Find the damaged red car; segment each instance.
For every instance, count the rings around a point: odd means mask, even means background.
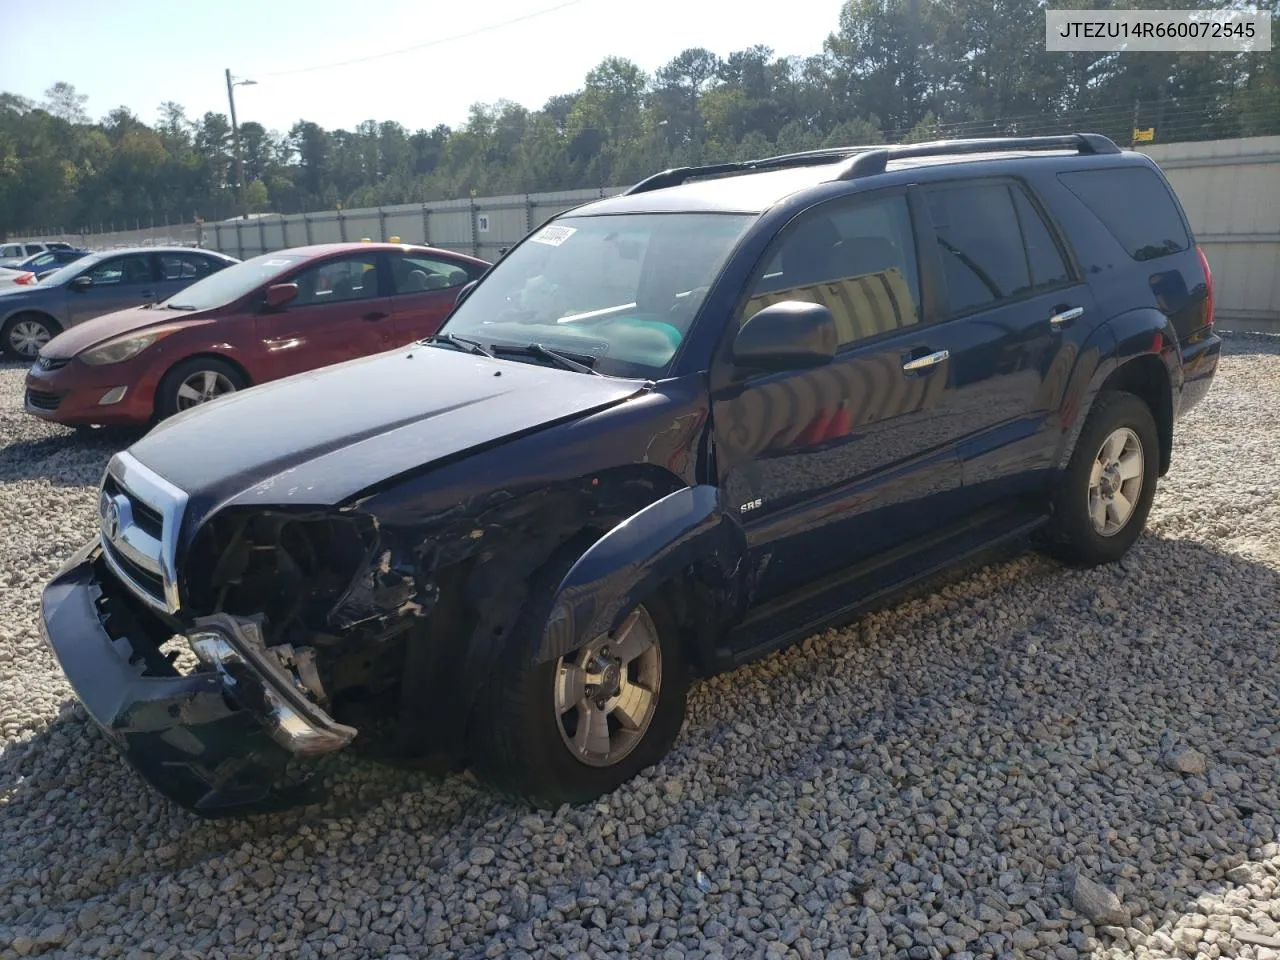
[[[194,283],[164,302],[118,311],[69,328],[46,343],[26,376],[25,411],[42,419],[74,426],[142,426],[247,387],[402,346],[436,332],[465,285],[487,271],[487,261],[445,250],[422,246],[341,242],[276,251],[238,263]]]

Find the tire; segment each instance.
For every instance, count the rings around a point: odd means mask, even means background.
[[[214,398],[244,389],[249,386],[248,380],[240,370],[228,362],[215,357],[200,356],[191,358],[175,365],[163,377],[157,391],[155,409],[157,419],[162,420]],[[202,383],[214,385],[214,393],[210,396],[197,400],[190,396],[190,388],[198,386]]]
[[[606,722],[612,759],[594,753],[590,762],[572,749],[568,741],[577,730],[582,710],[576,707],[561,715],[559,682],[597,642],[564,658],[537,664],[531,662],[531,651],[546,629],[554,590],[573,560],[543,568],[552,575],[542,575],[477,703],[469,733],[470,760],[481,781],[513,799],[546,809],[590,801],[611,792],[666,756],[683,725],[689,678],[674,617],[660,595],[651,595],[630,615],[618,632],[620,640],[630,624],[633,633],[652,629],[657,658],[633,660],[626,683],[658,681],[650,711],[638,711],[649,718],[638,736],[614,727],[621,715],[616,712]],[[619,705],[633,695],[625,687]]]
[[[1120,560],[1143,531],[1153,502],[1159,470],[1159,442],[1154,419],[1148,405],[1132,393],[1108,392],[1099,395],[1088,415],[1068,465],[1054,490],[1048,548],[1050,553],[1073,565],[1089,567]],[[1135,461],[1142,474],[1138,478],[1132,475]],[[1123,504],[1131,505],[1128,514],[1124,514]],[[1119,460],[1117,470],[1109,466]]]
[[[6,358],[34,361],[41,347],[61,331],[60,326],[49,317],[35,313],[21,313],[7,320],[0,334],[0,345]]]

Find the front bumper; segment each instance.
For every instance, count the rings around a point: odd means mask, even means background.
[[[203,627],[203,667],[185,675],[177,670],[159,649],[171,632],[135,603],[105,570],[96,540],[76,553],[42,591],[41,631],[82,705],[128,761],[156,790],[182,806],[206,817],[235,815],[298,805],[320,799],[304,759],[345,746],[357,731],[333,722],[315,704],[305,704],[297,690],[287,690],[262,656],[231,631]]]
[[[44,370],[36,363],[29,369],[24,386],[24,411],[45,420],[66,425],[98,425],[122,427],[147,425],[153,415],[155,387],[149,372],[142,374],[136,360],[95,368],[74,360],[54,370]],[[100,404],[104,396],[125,386],[124,395],[116,403]]]

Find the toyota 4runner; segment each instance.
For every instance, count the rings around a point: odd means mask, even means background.
[[[101,529],[45,587],[41,617],[48,642],[88,713],[159,792],[205,815],[236,813],[305,798],[314,757],[353,745],[472,767],[494,787],[541,805],[583,801],[614,789],[665,755],[681,728],[689,679],[740,665],[995,543],[1030,539],[1077,565],[1116,561],[1137,539],[1170,460],[1175,421],[1205,395],[1219,359],[1210,271],[1173,192],[1155,163],[1096,134],[839,149],[662,172],[617,195],[565,212],[532,232],[464,293],[440,333],[425,341],[244,391],[172,418],[110,461],[100,490]]]

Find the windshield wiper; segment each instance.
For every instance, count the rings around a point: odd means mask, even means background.
[[[604,376],[589,365],[582,363],[549,348],[540,343],[535,342],[522,347],[516,346],[494,345],[494,349],[499,352],[521,353],[534,356],[551,361],[555,365],[571,371],[599,376]]]
[[[485,348],[480,342],[450,333],[427,336],[422,342],[429,343],[446,343],[462,351],[491,358],[494,358],[494,354]]]
[[[167,303],[165,305],[167,309],[174,310],[193,311],[197,308],[193,305]]]

